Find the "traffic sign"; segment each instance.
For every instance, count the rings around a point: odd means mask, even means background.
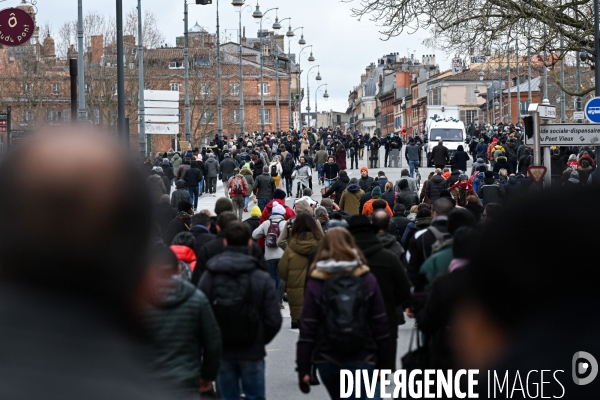
[[[600,124],[600,97],[594,97],[587,102],[584,109],[586,118],[591,122],[596,124]]]
[[[594,124],[542,124],[540,127],[540,146],[573,146],[596,145],[600,142],[600,125]],[[533,144],[533,139],[525,138],[525,143],[529,145]]]
[[[544,166],[529,166],[528,169],[528,174],[536,184],[541,182],[545,175],[548,169]]]
[[[573,114],[573,118],[577,120],[580,120],[584,119],[585,115],[584,111],[574,111]]]
[[[552,105],[545,105],[539,104],[537,110],[541,119],[555,119],[556,117],[556,106]]]

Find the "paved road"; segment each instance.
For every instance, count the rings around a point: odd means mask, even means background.
[[[325,388],[321,385],[311,387],[311,393],[309,397],[299,391],[297,375],[295,369],[295,347],[299,332],[297,329],[291,329],[291,321],[287,303],[285,303],[286,309],[282,310],[283,322],[282,329],[273,341],[267,348],[266,370],[267,398],[272,399],[300,400],[311,399],[324,399],[328,398]],[[411,330],[415,321],[406,317],[407,323],[398,327],[397,366],[400,367],[399,358],[408,351]],[[408,168],[406,161],[402,159],[402,165],[398,168],[383,168],[370,170],[370,175],[375,176],[380,170],[385,172],[388,180],[394,182],[400,178],[401,169]],[[212,197],[202,196],[199,201],[199,209],[207,208],[213,211],[215,202],[218,197]],[[313,181],[314,200],[320,200],[320,187],[314,174]],[[424,181],[433,168],[419,168]],[[350,178],[360,176],[359,168],[353,170],[347,169]],[[223,189],[221,184],[217,191],[218,195],[223,196]],[[285,202],[291,207],[293,203],[293,199],[289,199]],[[366,165],[367,159],[358,162],[360,166]],[[379,159],[383,160],[383,148]],[[245,212],[244,219],[251,215]],[[468,165],[469,171],[472,160]]]

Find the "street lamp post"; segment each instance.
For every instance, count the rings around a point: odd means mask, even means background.
[[[223,137],[222,114],[222,81],[220,49],[220,38],[219,11],[219,0],[216,0],[216,35],[217,41],[216,45],[217,49],[217,91],[218,89],[217,98],[217,110],[218,124],[217,131],[219,139],[222,141]]]
[[[310,68],[307,73],[307,100],[308,102],[306,110],[307,110],[307,128],[309,127],[310,123],[310,90],[309,86],[310,76],[310,71],[315,68],[319,68],[320,66],[321,65],[317,65]],[[316,78],[317,81],[320,81],[322,79],[320,75],[320,72],[318,72]],[[312,53],[311,51],[311,55],[312,57]]]
[[[142,23],[141,0],[138,0],[138,51],[137,55],[138,59],[138,88],[139,92],[138,99],[139,135],[139,152],[142,159],[146,154],[147,149],[145,129],[145,120],[144,97],[144,65],[143,60]]]
[[[189,53],[188,44],[188,9],[187,0],[184,0],[184,99],[185,121],[185,137],[187,142],[190,143],[191,139],[191,133],[190,135],[191,128],[190,113],[189,90],[189,78],[188,57]]]
[[[301,105],[302,101],[301,90],[301,66],[300,68],[301,55],[304,50],[311,47],[311,56],[308,58],[309,62],[314,62],[315,59],[312,56],[312,44],[304,47],[300,50],[297,62],[298,72],[298,107],[300,123],[299,124],[299,130],[303,129],[302,128],[301,113],[302,115]],[[302,34],[299,44],[306,43]],[[312,61],[311,58],[312,57]]]
[[[78,87],[78,111],[77,120],[85,120],[87,116],[85,101],[84,70],[84,62],[83,57],[84,53],[83,40],[83,27],[82,4],[82,0],[78,0]],[[71,114],[71,119],[75,120],[75,116]]]
[[[275,63],[274,63],[276,75],[276,131],[280,133],[280,101],[279,78],[278,74],[279,66],[279,48],[275,39],[274,50],[275,48]],[[291,25],[286,35],[288,37],[294,37],[293,31],[291,31]],[[281,23],[287,20],[291,20],[291,18],[285,18],[280,21],[275,21],[279,24],[279,28],[281,27]]]
[[[233,0],[232,3],[236,10],[239,14],[239,94],[240,98],[239,103],[240,111],[239,109],[240,127],[240,134],[242,138],[245,133],[244,106],[243,87],[243,69],[242,46],[242,26],[241,22],[242,12],[247,6],[251,8],[250,4],[244,7],[245,0]]]
[[[269,9],[263,13],[259,10],[259,6],[257,3],[256,9],[252,15],[255,18],[260,20],[259,37],[260,35],[260,103],[261,101],[260,108],[261,134],[261,136],[264,136],[265,130],[264,105],[264,82],[263,84],[264,76],[263,74],[264,60],[263,39],[262,24],[264,16],[269,12],[273,10],[278,10],[278,7]],[[275,23],[272,29],[276,30],[280,28],[280,26],[277,28]]]
[[[315,91],[315,112],[316,116],[315,121],[315,128],[319,129],[318,128],[318,106],[317,104],[318,92],[321,87],[324,86],[326,87],[325,92],[323,96],[326,101],[329,97],[328,93],[327,92],[327,84],[320,84]]]
[[[297,29],[292,30],[290,25],[288,32],[286,35],[289,39],[288,44],[288,70],[289,74],[288,85],[288,122],[290,130],[293,126],[292,105],[291,75],[291,38],[295,36],[294,32],[297,30],[302,29],[303,31],[303,27],[295,28]],[[303,39],[305,44],[306,42],[304,39],[302,34],[302,41]],[[300,40],[299,43],[300,45]]]
[[[507,80],[508,100],[507,104],[508,108],[508,115],[509,125],[512,124],[512,97],[511,88],[512,84],[511,80],[510,61],[511,53],[512,49],[508,43],[507,45],[508,49],[507,54]]]
[[[129,149],[129,136],[125,124],[126,123],[125,116],[124,70],[123,26],[122,0],[116,0],[116,26],[117,32],[116,36],[117,44],[117,102],[118,130],[118,134],[125,142],[126,149]]]

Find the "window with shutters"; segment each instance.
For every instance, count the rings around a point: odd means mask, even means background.
[[[170,83],[170,90],[173,91],[179,91],[180,89],[180,83],[174,82],[172,83]]]
[[[206,124],[210,123],[212,118],[212,114],[211,110],[203,110],[201,113],[200,121],[202,124]]]
[[[432,88],[428,93],[428,104],[431,105],[440,105],[441,103],[441,88]]]
[[[269,84],[267,83],[263,83],[262,90],[263,88],[262,93],[264,95],[268,95],[269,93]],[[259,90],[259,94],[261,94],[260,89],[260,83],[258,86]]]
[[[264,123],[267,124],[271,123],[270,118],[270,110],[266,109],[264,111]],[[259,124],[260,122],[260,109],[259,111]]]
[[[61,84],[59,83],[53,83],[52,86],[52,94],[57,96],[61,94]]]
[[[476,90],[477,86],[467,86],[465,87],[466,91],[466,104],[477,104],[477,95],[475,92],[475,88]]]
[[[233,95],[239,95],[239,91],[240,87],[239,83],[233,83],[229,86],[231,87],[230,94]]]
[[[461,110],[460,113],[460,120],[466,125],[467,125],[473,122],[473,123],[477,123],[478,119],[479,110]]]
[[[230,121],[233,125],[234,124],[240,123],[240,110],[231,110],[230,113]]]
[[[206,95],[210,94],[210,84],[208,83],[203,83],[201,86],[201,93],[202,95]]]

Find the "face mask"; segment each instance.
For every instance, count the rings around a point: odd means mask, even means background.
[[[390,137],[393,138],[394,138],[394,134],[391,134]]]

